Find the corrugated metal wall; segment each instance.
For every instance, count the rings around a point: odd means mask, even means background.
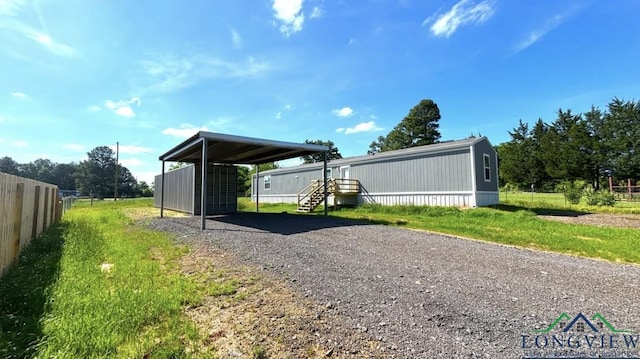
[[[164,208],[193,214],[194,206],[194,178],[195,170],[193,165],[192,165],[165,173]],[[162,191],[162,176],[158,174],[155,178],[154,205],[160,208],[160,198]]]
[[[234,213],[237,211],[237,167],[230,165],[209,165],[207,168],[207,215]],[[195,168],[196,182],[194,196],[195,196],[194,211],[194,215],[200,215],[200,211],[201,205],[200,201],[201,197],[201,167],[196,164]]]

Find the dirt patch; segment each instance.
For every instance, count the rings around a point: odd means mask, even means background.
[[[633,228],[640,229],[640,215],[607,214],[598,213],[596,214],[582,214],[573,216],[557,215],[539,215],[538,217],[540,218],[568,223],[592,225],[600,226]]]
[[[345,327],[343,318],[334,310],[335,305],[331,303],[319,304],[304,297],[290,288],[285,281],[265,272],[262,268],[246,265],[229,253],[194,244],[190,253],[183,258],[181,263],[182,271],[198,281],[207,281],[220,283],[232,281],[235,287],[234,294],[206,296],[200,305],[187,308],[185,312],[207,338],[207,344],[214,348],[219,358],[248,358],[252,357],[277,358],[313,358],[336,357],[380,358],[385,357],[383,345],[365,336],[366,328]]]

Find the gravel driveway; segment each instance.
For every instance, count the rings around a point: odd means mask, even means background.
[[[214,248],[230,251],[252,264],[256,264],[289,280],[291,287],[343,315],[346,325],[385,343],[391,356],[417,358],[450,357],[480,357],[503,358],[523,357],[522,336],[535,329],[544,329],[564,311],[572,318],[581,312],[590,318],[599,312],[615,327],[640,332],[640,266],[625,265],[510,247],[463,239],[330,217],[277,214],[242,214],[215,217],[207,222],[208,229],[201,233],[199,229],[199,217],[169,218],[154,221],[151,227],[176,232],[182,239],[203,241]]]

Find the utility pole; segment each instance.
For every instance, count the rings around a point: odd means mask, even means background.
[[[119,142],[117,142],[116,149],[116,154],[115,171],[115,175],[114,194],[114,202],[117,201],[118,187],[118,175],[119,151]]]

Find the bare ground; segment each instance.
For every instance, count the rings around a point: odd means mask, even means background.
[[[323,358],[327,357],[342,358],[349,357],[372,358],[384,358],[385,348],[377,341],[366,336],[362,330],[345,327],[343,318],[334,311],[331,304],[322,305],[307,298],[291,289],[285,281],[266,272],[261,268],[244,263],[228,252],[220,250],[213,250],[209,247],[194,243],[189,254],[182,259],[181,267],[185,275],[201,277],[205,273],[205,280],[217,282],[231,280],[238,281],[238,291],[232,296],[208,296],[199,306],[186,308],[186,314],[207,338],[206,345],[213,348],[218,358]]]
[[[540,215],[539,217],[544,219],[558,221],[568,223],[615,227],[623,227],[640,229],[640,215],[626,214],[615,214],[593,213],[588,213],[586,214],[577,214],[569,215],[565,214],[561,215]]]

